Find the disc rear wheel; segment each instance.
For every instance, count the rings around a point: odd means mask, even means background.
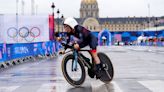
[[[108,83],[112,80],[114,75],[114,71],[112,63],[108,56],[103,53],[99,52],[101,53],[98,53],[98,57],[99,57],[102,64],[103,65],[103,69],[101,71],[101,75],[100,80],[104,82],[104,83]]]

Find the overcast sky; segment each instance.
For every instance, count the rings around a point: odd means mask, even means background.
[[[149,16],[164,16],[164,0],[97,0],[99,7],[99,13],[100,17],[123,17],[134,16],[139,17],[144,16],[142,17]],[[55,8],[55,12],[59,9],[61,13],[59,14],[63,14],[66,17],[71,16],[75,17],[79,17],[80,16],[80,12],[79,12],[81,0],[35,0],[35,8],[37,11],[37,14],[50,14],[52,11],[51,7],[51,3],[54,2],[56,7]],[[16,12],[16,0],[0,0],[0,14],[6,14],[10,13],[11,14],[15,14]],[[23,0],[25,3],[25,8],[24,10],[25,14],[31,14],[31,0]],[[21,14],[21,8],[22,0],[19,0],[18,7],[19,14]],[[150,7],[149,9],[148,7],[149,5]],[[150,12],[149,11],[150,8]],[[36,8],[37,6],[37,9]]]

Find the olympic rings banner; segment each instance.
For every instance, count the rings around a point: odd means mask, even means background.
[[[49,41],[49,18],[48,14],[47,16],[41,15],[43,16],[29,16],[13,15],[0,15],[0,43],[4,43],[4,42],[8,44],[15,43],[27,43],[40,42],[44,42]]]

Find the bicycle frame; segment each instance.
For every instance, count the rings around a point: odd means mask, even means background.
[[[91,64],[94,64],[93,60],[94,60],[92,56],[90,51],[88,50],[79,50],[83,52],[87,52],[91,55],[92,61],[92,63],[88,62],[85,61],[81,55],[79,55],[79,56],[81,60],[82,62],[83,60],[83,62],[87,67],[87,68],[91,69],[92,68]]]
[[[78,60],[77,62],[78,59],[84,63],[87,67],[87,68],[91,69],[91,67],[92,69],[91,64],[88,64],[91,62],[86,62],[80,54],[79,51],[80,51],[83,51],[81,52],[86,51],[87,52],[92,56],[90,51],[88,50],[79,50],[78,52],[78,50],[73,49],[68,51],[65,53],[72,52],[73,52],[74,60],[72,62],[72,71],[76,71],[77,69],[77,64]],[[94,63],[92,60],[92,65]],[[93,56],[92,59],[93,61]]]

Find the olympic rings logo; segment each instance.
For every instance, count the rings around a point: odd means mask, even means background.
[[[37,27],[33,27],[30,29],[26,28],[28,27],[23,27],[19,28],[19,31],[18,29],[14,27],[10,27],[7,31],[7,35],[11,38],[13,38],[14,41],[19,42],[23,40],[23,39],[27,41],[28,42],[33,42],[35,38],[39,37],[41,33],[40,29]]]

